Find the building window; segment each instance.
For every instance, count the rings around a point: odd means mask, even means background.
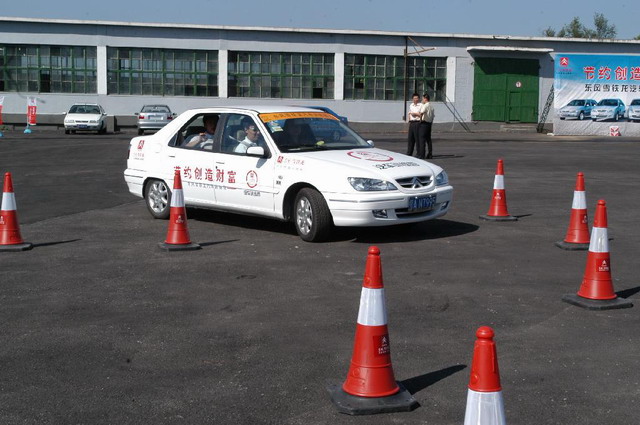
[[[230,97],[282,98],[305,99],[334,99],[334,54],[310,53],[280,53],[258,52],[236,52],[230,51],[228,67],[228,92]]]
[[[0,91],[15,92],[62,93],[97,93],[96,77],[97,69],[97,47],[78,46],[13,45],[0,45]]]
[[[405,99],[405,59],[401,56],[389,56],[345,54],[345,63],[344,94],[346,99],[387,100],[401,101]],[[421,94],[428,92],[432,101],[444,101],[446,93],[446,57],[416,57],[407,57],[408,70],[407,74],[406,97],[410,98],[415,91]]]
[[[126,48],[111,48],[107,49],[107,66],[108,94],[175,96],[218,96],[218,51],[202,51]]]

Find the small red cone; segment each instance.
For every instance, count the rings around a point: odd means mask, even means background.
[[[599,310],[629,308],[633,305],[630,301],[618,297],[614,291],[611,275],[611,265],[608,242],[608,237],[606,203],[604,200],[599,200],[597,206],[584,275],[582,283],[578,293],[565,295],[562,299],[568,303],[592,310]]]
[[[554,245],[566,250],[588,250],[590,239],[588,224],[584,176],[581,171],[577,175],[573,199],[570,222],[564,241],[557,241]]]
[[[494,341],[494,332],[491,327],[483,326],[478,329],[476,333],[477,339],[475,343],[470,379],[469,383],[464,425],[505,425],[506,423],[498,363],[496,345]]]
[[[350,368],[343,386],[331,385],[329,389],[334,404],[339,412],[354,415],[360,415],[414,410],[418,403],[405,388],[395,380],[391,359],[389,336],[387,326],[387,318],[379,247],[369,247],[359,308],[353,353]]]
[[[517,217],[509,215],[507,208],[506,194],[504,182],[504,167],[502,159],[498,159],[494,181],[493,194],[489,210],[487,214],[479,217],[482,219],[492,221],[516,221]]]
[[[201,248],[200,245],[191,242],[187,225],[187,218],[181,179],[179,170],[175,170],[173,191],[171,195],[170,214],[168,230],[166,239],[164,243],[160,243],[159,247],[164,250],[172,251],[185,250],[196,250]]]
[[[2,201],[0,209],[0,252],[5,251],[23,251],[31,249],[34,245],[24,242],[21,236],[17,214],[17,210],[14,191],[12,182],[11,173],[5,172],[4,179]]]

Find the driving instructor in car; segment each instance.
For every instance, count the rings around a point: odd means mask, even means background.
[[[260,132],[259,128],[255,123],[250,117],[245,117],[242,122],[242,126],[246,136],[245,139],[241,140],[238,144],[234,150],[235,153],[245,153],[249,147],[255,146],[259,146]]]

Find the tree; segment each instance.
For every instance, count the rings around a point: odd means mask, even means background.
[[[602,13],[595,13],[594,16],[595,34],[595,38],[599,38],[604,39],[604,38],[611,39],[616,38],[617,32],[615,25],[609,23]]]
[[[594,23],[595,29],[591,29],[582,24],[579,17],[574,17],[570,23],[564,25],[557,33],[553,28],[549,27],[542,31],[542,35],[549,37],[580,38],[584,38],[591,39],[595,38],[604,39],[612,39],[616,37],[617,33],[615,25],[609,23],[607,18],[601,13],[594,13]]]
[[[640,40],[640,35],[639,35],[634,38],[636,40]]]

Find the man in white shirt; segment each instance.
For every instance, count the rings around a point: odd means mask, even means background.
[[[419,93],[414,93],[412,96],[413,103],[409,105],[409,110],[408,119],[409,125],[408,140],[407,155],[412,156],[414,150],[414,146],[418,144],[418,152],[420,149],[420,141],[419,132],[421,119],[421,115],[420,110],[422,105],[419,103],[420,99]],[[424,152],[424,145],[423,150]]]
[[[419,133],[421,142],[418,146],[418,158],[425,159],[425,151],[424,150],[426,144],[428,148],[428,152],[426,156],[426,159],[432,159],[432,141],[431,137],[432,125],[435,115],[434,109],[430,102],[430,98],[427,92],[423,94],[423,102],[420,109],[421,119],[420,129]]]
[[[188,148],[207,149],[211,150],[213,145],[213,140],[215,132],[219,118],[218,115],[208,114],[203,117],[203,123],[205,128],[205,132],[193,135],[188,138],[185,142],[184,147]]]
[[[258,142],[260,137],[260,131],[258,127],[255,123],[251,118],[247,117],[242,121],[243,127],[246,137],[240,141],[234,150],[235,153],[246,153],[248,148],[254,146],[258,146]]]

